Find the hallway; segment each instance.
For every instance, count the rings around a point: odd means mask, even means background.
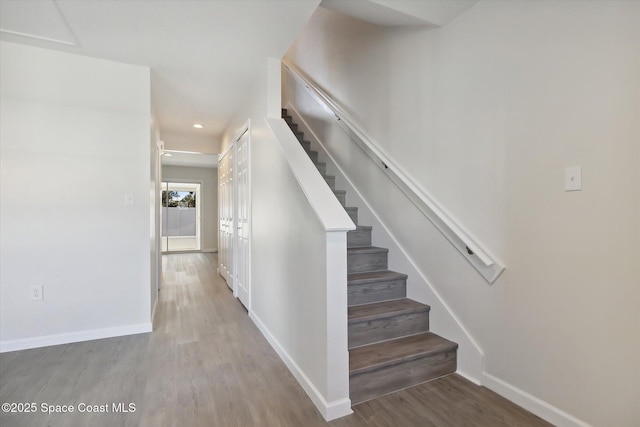
[[[153,333],[100,340],[0,354],[0,401],[7,402],[37,403],[37,413],[0,414],[0,425],[7,426],[226,426],[333,426],[344,427],[367,426],[421,427],[436,426],[545,426],[550,425],[488,390],[474,385],[455,375],[356,406],[354,414],[330,423],[325,422],[294,378],[249,318],[246,312],[216,272],[216,254],[169,254],[163,257],[163,286],[160,293]],[[74,405],[75,413],[42,413],[42,403],[53,405]],[[127,413],[114,413],[112,403],[135,404],[135,410]],[[95,410],[108,409],[99,413],[79,412],[80,404],[95,405]]]

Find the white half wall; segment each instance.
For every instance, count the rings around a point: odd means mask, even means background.
[[[201,184],[201,250],[204,252],[212,252],[217,251],[218,247],[218,183],[217,168],[211,168],[190,167],[176,166],[170,166],[164,165],[162,168],[162,177],[163,181],[181,182],[200,182]]]
[[[320,8],[286,56],[337,99],[394,161],[506,264],[505,273],[490,286],[428,224],[417,217],[409,204],[368,167],[344,156],[355,184],[485,353],[483,383],[558,425],[638,426],[640,415],[640,223],[640,3],[621,1],[481,1],[444,27],[395,29],[378,27]],[[582,166],[582,192],[564,192],[565,167]],[[425,298],[428,291],[409,283],[410,296]],[[320,123],[319,136],[333,136],[331,127]]]
[[[251,317],[293,373],[325,419],[333,419],[351,412],[348,390],[348,361],[346,335],[347,316],[346,309],[346,235],[342,231],[342,242],[337,242],[335,236],[328,235],[293,174],[282,151],[265,120],[269,106],[273,109],[273,102],[268,102],[269,96],[279,96],[280,91],[267,90],[267,82],[279,86],[279,79],[268,73],[268,69],[279,74],[279,67],[273,67],[273,60],[268,60],[252,90],[253,95],[227,129],[223,141],[227,146],[247,119],[251,119],[251,198],[252,202],[251,259]],[[344,251],[344,286],[341,290],[328,287],[327,259],[335,256],[335,249],[341,245]],[[329,322],[327,309],[335,295],[343,295],[343,312],[330,312],[336,315]],[[339,334],[345,342],[335,342],[333,331],[328,331],[328,325],[339,321],[341,316],[344,334]],[[340,354],[333,359],[331,354]]]
[[[1,42],[0,83],[0,103],[2,122],[0,137],[0,343],[2,351],[151,331],[150,259],[151,217],[150,212],[151,142],[150,81],[149,68],[118,63],[10,43]],[[31,286],[44,286],[44,300],[30,301]]]

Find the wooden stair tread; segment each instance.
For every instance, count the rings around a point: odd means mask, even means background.
[[[349,350],[349,366],[350,376],[364,373],[370,371],[439,353],[453,351],[459,348],[457,344],[430,332],[418,334],[359,347]]]
[[[377,247],[373,246],[365,246],[363,247],[351,247],[347,248],[347,254],[360,254],[373,253],[388,252],[388,249],[386,248]]]
[[[407,298],[391,300],[348,307],[348,319],[350,323],[355,322],[360,322],[387,317],[413,313],[429,311],[429,306]]]
[[[381,281],[400,280],[405,279],[408,277],[406,274],[400,273],[394,271],[386,270],[382,270],[380,271],[372,271],[368,272],[352,273],[348,275],[348,284],[351,285],[359,284],[372,283]]]
[[[356,230],[350,230],[353,231],[368,231],[372,230],[372,226],[357,225],[356,228]]]

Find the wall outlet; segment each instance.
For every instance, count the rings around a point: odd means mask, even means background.
[[[31,300],[36,301],[43,300],[43,285],[35,285],[30,288],[30,298]]]
[[[135,206],[135,197],[134,193],[125,193],[124,196],[124,206],[127,207],[131,207]]]
[[[565,170],[565,191],[582,191],[581,180],[581,166],[576,166],[574,167],[567,167]]]

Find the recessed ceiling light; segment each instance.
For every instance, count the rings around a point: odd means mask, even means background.
[[[201,124],[194,124],[193,127],[198,129],[202,129],[204,126]]]

